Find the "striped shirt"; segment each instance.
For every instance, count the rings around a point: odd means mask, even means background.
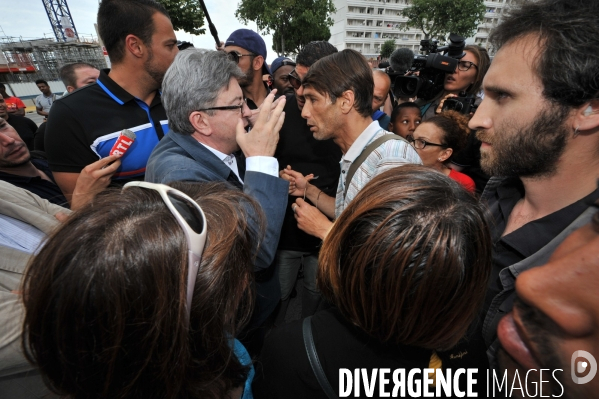
[[[346,183],[345,178],[351,165],[360,155],[365,148],[373,141],[382,136],[390,133],[381,128],[377,121],[373,121],[355,141],[343,156],[340,162],[341,172],[336,193],[335,210],[336,219],[353,199],[362,188],[373,178],[377,175],[392,168],[406,164],[422,164],[421,160],[414,148],[404,140],[388,140],[370,154],[368,157],[360,166],[349,183],[349,187],[347,191],[347,196],[343,198]]]

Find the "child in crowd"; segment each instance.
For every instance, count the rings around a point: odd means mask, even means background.
[[[389,124],[388,130],[404,138],[405,138],[409,135],[413,134],[416,128],[420,124],[422,117],[421,118],[420,108],[413,102],[405,102],[396,106],[393,110],[391,116],[391,120]]]

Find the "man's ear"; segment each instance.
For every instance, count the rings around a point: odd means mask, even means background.
[[[68,85],[67,87],[66,85],[66,89],[67,93],[69,93],[73,92],[76,88],[72,86]]]
[[[341,111],[345,114],[348,114],[354,106],[355,99],[355,95],[353,91],[351,90],[345,90],[347,91],[343,92],[341,96],[337,98],[337,102],[342,102],[340,103],[340,107]]]
[[[386,130],[390,132],[393,132],[393,122],[389,122],[388,126]]]
[[[132,55],[137,58],[142,58],[146,52],[146,48],[142,40],[138,37],[132,34],[128,34],[125,39],[125,50]]]
[[[599,100],[594,99],[585,104],[576,111],[574,124],[573,128],[581,132],[596,129],[599,125]]]
[[[264,58],[260,55],[258,55],[254,57],[252,67],[254,70],[259,71],[261,70],[263,65],[265,61]]]
[[[199,111],[193,111],[189,117],[189,121],[193,127],[196,132],[203,136],[209,136],[212,134],[212,130],[210,122],[204,113]]]

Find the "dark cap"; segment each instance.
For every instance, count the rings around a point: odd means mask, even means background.
[[[261,55],[264,59],[263,70],[265,74],[270,74],[266,61],[267,52],[265,43],[262,37],[257,33],[249,29],[239,29],[231,33],[231,34],[225,43],[225,47],[230,46],[237,46],[249,51],[254,54]]]
[[[271,72],[274,76],[275,71],[281,67],[282,66],[287,65],[296,66],[296,63],[294,62],[290,59],[282,56],[275,59],[272,63],[270,67]]]

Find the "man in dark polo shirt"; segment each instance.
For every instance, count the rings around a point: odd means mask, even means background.
[[[516,279],[524,271],[545,264],[555,249],[573,230],[589,222],[595,211],[592,205],[599,197],[597,182],[599,175],[599,75],[599,29],[595,19],[599,10],[597,2],[578,0],[543,0],[527,3],[512,12],[491,34],[491,40],[498,51],[483,82],[485,97],[470,122],[470,128],[477,130],[477,137],[481,142],[481,168],[491,177],[481,198],[488,203],[494,219],[492,234],[494,242],[493,269],[488,288],[482,334],[490,361],[493,366],[498,345],[496,332],[499,320],[512,309]]]
[[[297,63],[288,80],[294,85],[295,95],[288,96],[285,108],[285,120],[279,134],[280,136],[275,155],[282,168],[289,166],[293,169],[305,175],[312,174],[318,178],[310,182],[329,196],[335,196],[340,172],[339,161],[342,155],[341,150],[332,140],[316,140],[301,113],[304,103],[301,81],[312,65],[321,58],[337,52],[336,48],[326,41],[310,42],[300,52],[297,57]],[[302,318],[314,314],[320,301],[320,294],[316,287],[316,277],[319,247],[323,241],[300,230],[291,207],[296,198],[290,197],[288,203],[276,257],[276,262],[280,278],[282,303],[277,318],[277,324],[281,324],[284,320],[294,286],[301,266],[304,272],[304,289],[302,293]]]
[[[112,63],[112,70],[102,70],[96,84],[89,85],[68,95],[54,104],[46,129],[46,149],[50,166],[57,183],[69,201],[81,170],[87,165],[107,156],[114,143],[123,129],[128,129],[136,133],[137,139],[122,159],[122,166],[113,177],[113,182],[121,184],[132,179],[143,179],[148,158],[153,149],[168,130],[167,116],[162,105],[159,91],[165,73],[178,51],[176,39],[171,22],[165,9],[158,3],[152,0],[102,0],[98,13],[98,29]]]
[[[17,132],[26,145],[29,150],[33,150],[34,146],[34,135],[38,128],[36,124],[31,119],[21,116],[13,114],[8,112],[7,105],[4,99],[0,95],[0,117],[7,121]]]

